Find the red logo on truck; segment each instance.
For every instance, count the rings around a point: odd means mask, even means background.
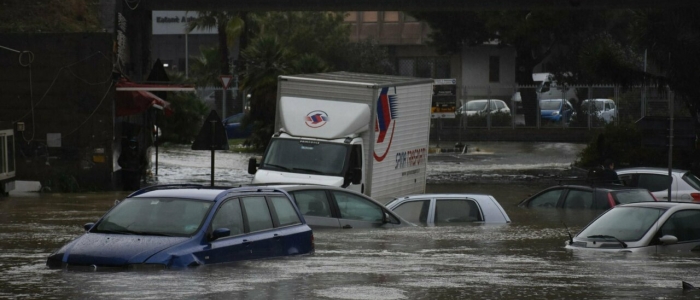
[[[322,126],[325,125],[328,120],[328,116],[325,112],[321,111],[312,111],[305,117],[305,121],[306,125],[313,128],[317,128]]]
[[[376,161],[380,162],[385,159],[390,149],[393,138],[394,131],[396,123],[397,113],[396,114],[397,106],[396,104],[397,100],[396,89],[394,88],[393,94],[389,94],[389,87],[382,88],[382,89],[377,102],[377,118],[375,122],[375,129],[376,137],[375,150],[373,154]],[[383,154],[377,154],[377,146],[381,146],[387,144]],[[386,137],[390,130],[389,138]]]

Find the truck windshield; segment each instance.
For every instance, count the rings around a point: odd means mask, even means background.
[[[271,141],[260,168],[268,170],[277,170],[289,172],[326,175],[335,176],[342,176],[347,156],[350,148],[349,144],[328,143],[315,141],[277,138]]]

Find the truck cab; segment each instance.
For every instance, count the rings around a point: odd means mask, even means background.
[[[346,138],[329,140],[310,138],[297,138],[281,131],[272,138],[259,165],[254,157],[249,162],[249,173],[255,174],[252,184],[267,183],[281,183],[290,182],[338,186],[363,193],[363,147],[361,138],[350,136]]]

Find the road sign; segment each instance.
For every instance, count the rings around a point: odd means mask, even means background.
[[[192,150],[228,150],[229,146],[228,141],[223,123],[216,111],[212,110],[200,129],[200,131],[192,145]]]
[[[233,80],[233,76],[231,75],[220,75],[220,80],[222,84],[224,90],[228,89],[228,88]]]

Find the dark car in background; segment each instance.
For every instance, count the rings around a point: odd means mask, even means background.
[[[183,268],[215,263],[306,254],[314,252],[313,233],[294,203],[285,191],[268,187],[212,188],[195,185],[165,185],[146,188],[135,192],[119,202],[95,223],[84,224],[86,233],[54,252],[48,257],[47,266],[51,268],[98,270],[126,270]]]
[[[557,185],[545,189],[523,200],[519,204],[520,207],[533,208],[551,208],[574,209],[593,209],[606,210],[620,204],[634,203],[639,202],[653,202],[658,200],[647,190],[640,188],[628,187],[617,185],[606,185],[602,186],[592,185]]]
[[[242,120],[246,113],[239,113],[225,118],[223,121],[228,139],[236,139],[247,138],[251,135],[252,127],[250,126],[243,127],[241,124]]]

